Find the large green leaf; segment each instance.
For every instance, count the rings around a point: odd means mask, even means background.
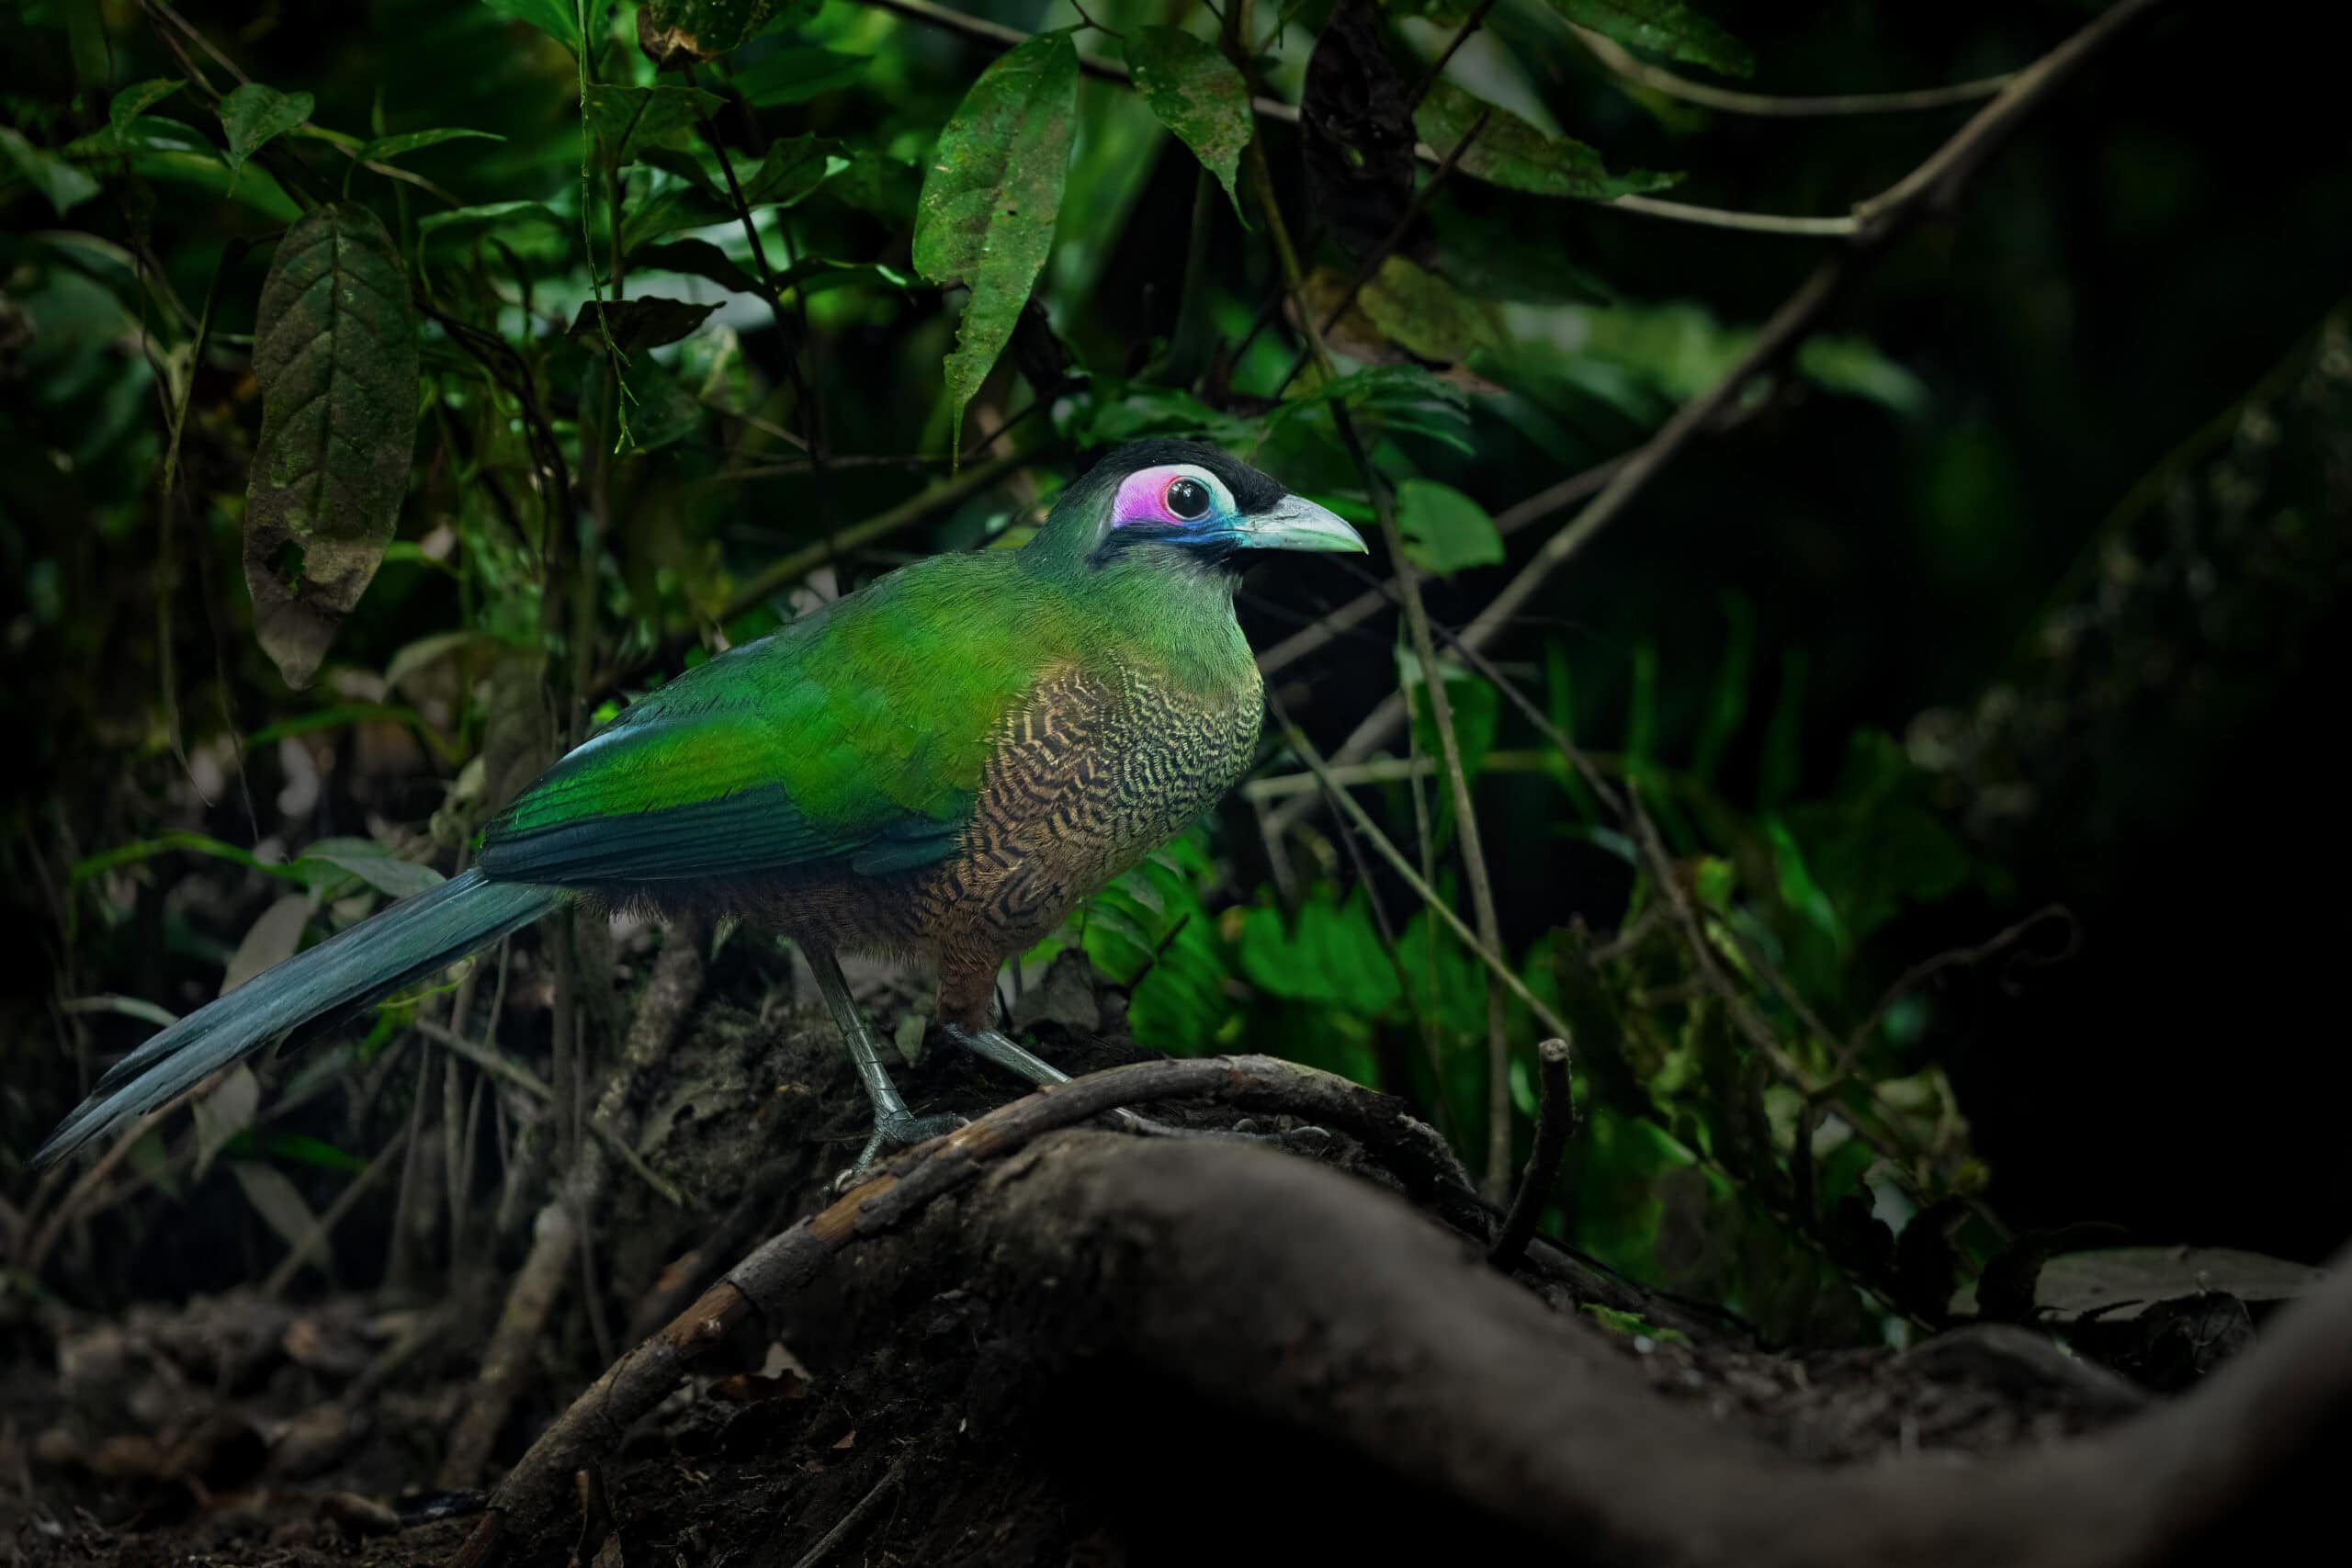
[[[363,594],[392,535],[408,475],[418,405],[418,352],[408,286],[390,237],[372,212],[352,203],[318,207],[294,224],[281,242],[264,284],[257,312],[253,369],[263,396],[263,423],[251,467],[243,555],[258,638],[291,685],[309,684],[338,624]]]
[[[372,140],[362,144],[356,154],[362,162],[388,162],[412,152],[454,141],[466,139],[505,140],[503,136],[492,132],[458,128],[435,128]]]
[[[483,0],[483,4],[500,16],[526,23],[558,40],[576,54],[581,50],[582,39],[574,0]]]
[[[723,107],[723,99],[697,88],[667,85],[644,87],[597,85],[587,87],[583,100],[584,118],[598,143],[617,163],[628,163],[640,148],[673,141]]]
[[[1598,32],[1630,47],[1645,50],[1736,76],[1749,75],[1755,63],[1749,49],[1728,32],[1679,0],[1546,0],[1569,23]]]
[[[732,73],[732,85],[753,107],[778,107],[797,104],[855,83],[868,68],[871,57],[817,47],[780,49]]]
[[[1001,57],[977,81],[944,128],[929,164],[918,207],[912,257],[918,271],[935,285],[967,285],[970,293],[959,324],[957,344],[945,361],[945,382],[960,433],[962,412],[1008,342],[1048,254],[1063,190],[1075,121],[1079,59],[1069,30],[1040,35]]]
[[[283,93],[258,83],[248,83],[229,93],[221,101],[218,111],[228,139],[228,158],[232,168],[240,168],[261,146],[308,119],[314,107],[314,96],[307,92]]]
[[[1494,345],[1503,336],[1499,312],[1492,303],[1467,296],[1444,278],[1399,254],[1385,258],[1377,275],[1366,283],[1358,294],[1358,306],[1384,336],[1419,358],[1445,365],[1463,360],[1476,348]]]
[[[62,216],[74,207],[97,194],[100,186],[89,175],[57,155],[34,145],[12,128],[0,127],[0,149],[17,172],[47,198],[56,214]]]
[[[605,353],[607,338],[622,355],[678,341],[693,332],[719,307],[717,302],[698,304],[661,296],[646,296],[628,299],[582,303],[569,334],[594,353]]]
[[[180,78],[165,78],[141,82],[124,88],[114,96],[108,106],[108,122],[119,130],[128,128],[133,120],[185,85],[185,80]]]
[[[1434,83],[1415,114],[1417,130],[1441,153],[1452,152],[1484,114],[1486,120],[1476,139],[1462,152],[1458,166],[1463,173],[1490,184],[1540,195],[1601,200],[1669,186],[1680,177],[1673,174],[1637,170],[1612,175],[1594,149],[1572,139],[1552,135],[1445,81]]]
[[[1126,36],[1125,57],[1148,105],[1164,124],[1192,149],[1200,161],[1222,184],[1238,214],[1242,210],[1236,184],[1240,158],[1253,132],[1249,88],[1238,72],[1213,46],[1175,27],[1137,28]]]
[[[1442,577],[1471,567],[1499,563],[1504,558],[1501,537],[1487,512],[1473,499],[1455,489],[1430,479],[1408,479],[1397,487],[1397,525],[1405,540],[1407,558],[1425,570]]]

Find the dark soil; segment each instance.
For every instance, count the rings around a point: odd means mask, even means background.
[[[577,1538],[532,1543],[534,1563],[792,1565],[847,1519],[826,1562],[1120,1563],[1393,1552],[1418,1535],[1457,1547],[1493,1529],[1351,1460],[1122,1367],[1067,1357],[1005,1326],[986,1294],[952,1279],[871,1291],[854,1247],[836,1266],[846,1307],[809,1343],[743,1343],[626,1436],[598,1475],[582,1477]],[[0,1324],[0,1534],[15,1564],[406,1564],[447,1562],[467,1534],[481,1497],[432,1491],[447,1433],[469,1397],[503,1278],[482,1268],[454,1284],[303,1293],[274,1303],[254,1288],[95,1314],[51,1300]],[[714,999],[697,1010],[645,1116],[644,1156],[694,1198],[683,1213],[627,1176],[594,1235],[601,1336],[623,1345],[643,1336],[756,1241],[822,1205],[862,1131],[857,1099],[829,1032],[808,1010]],[[2132,1413],[2151,1396],[2023,1330],[1979,1328],[1915,1348],[1772,1354],[1730,1331],[1617,1335],[1664,1397],[1693,1403],[1802,1460],[1830,1466],[1928,1450],[1962,1459],[2091,1429]],[[508,1463],[603,1365],[599,1328],[569,1303],[500,1450]],[[1009,1096],[1005,1084],[937,1051],[905,1077],[916,1108],[979,1111]],[[1042,1054],[1078,1073],[1144,1055],[1119,1036],[1114,1004],[1102,1038],[1031,1018]],[[1152,1414],[1117,1447],[1089,1439],[1107,1402]],[[723,966],[712,988],[720,998],[754,995]],[[1562,1286],[1534,1281],[1559,1311],[1576,1311]],[[1662,1303],[1655,1321],[1690,1321]]]

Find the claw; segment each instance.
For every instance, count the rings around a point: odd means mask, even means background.
[[[832,1188],[838,1195],[865,1182],[876,1163],[889,1154],[953,1132],[967,1124],[967,1119],[949,1112],[924,1117],[905,1116],[877,1118],[872,1135],[853,1165],[837,1174]]]

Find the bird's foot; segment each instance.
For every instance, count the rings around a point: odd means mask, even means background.
[[[890,1154],[955,1131],[967,1124],[967,1119],[950,1112],[923,1117],[906,1115],[877,1117],[872,1135],[853,1165],[835,1177],[834,1191],[842,1193],[865,1182],[876,1164]]]

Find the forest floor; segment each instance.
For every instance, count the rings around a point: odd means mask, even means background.
[[[1395,1256],[1351,1255],[1344,1224],[1308,1226],[1306,1285],[1267,1283],[1294,1296],[1330,1287],[1337,1314],[1308,1329],[1274,1326],[1272,1359],[1220,1365],[1230,1334],[1191,1341],[1121,1295],[1170,1287],[1076,1221],[1048,1266],[1008,1254],[984,1191],[882,1244],[848,1248],[783,1335],[746,1329],[642,1420],[623,1426],[519,1560],[553,1564],[1096,1563],[1393,1557],[1410,1544],[1442,1546],[1449,1561],[1527,1543],[1530,1515],[1437,1471],[1479,1460],[1477,1436],[1446,1438],[1442,1357],[1487,1331],[1467,1304],[1499,1280],[1464,1239],[1406,1203],[1351,1138],[1331,1137],[1319,1156],[1349,1173],[1299,1190],[1429,1235],[1420,1273],[1466,1313],[1419,1353],[1374,1316],[1353,1327],[1346,1303],[1379,1295]],[[15,1564],[402,1564],[448,1562],[478,1524],[483,1495],[438,1483],[451,1430],[469,1403],[504,1280],[483,1271],[451,1284],[270,1295],[258,1287],[96,1315],[53,1302],[0,1329],[0,1537]],[[1578,1302],[1590,1271],[1542,1245],[1503,1289],[1534,1307],[1523,1329],[1779,1464],[1822,1472],[1904,1460],[1963,1468],[2116,1424],[2162,1399],[2024,1329],[1981,1325],[1895,1349],[1766,1350],[1721,1314],[1615,1285],[1613,1310]],[[617,1348],[639,1340],[752,1242],[833,1202],[832,1178],[855,1140],[858,1101],[828,1029],[811,1010],[752,1011],[716,999],[698,1007],[665,1063],[639,1146],[694,1198],[684,1214],[622,1176],[588,1252],[597,1312],[558,1314],[496,1450],[507,1465]],[[1062,1164],[1114,1172],[1137,1144],[1261,1180],[1278,1209],[1301,1155],[1222,1141],[1150,1140],[1072,1129],[1027,1151],[1033,1188]],[[1005,1084],[937,1051],[907,1078],[916,1106],[980,1114],[1009,1098]],[[1150,1054],[1037,1024],[1042,1052],[1080,1073]],[[1142,1244],[1205,1295],[1238,1293],[1171,1232]],[[1384,1420],[1434,1433],[1436,1469],[1419,1474],[1411,1443],[1381,1437]],[[1239,1236],[1261,1224],[1254,1201],[1208,1218]],[[1080,1280],[1081,1303],[1040,1310],[1060,1271]],[[1296,1383],[1307,1417],[1288,1417],[1271,1383]],[[1158,1106],[1155,1115],[1207,1122],[1218,1111]]]

